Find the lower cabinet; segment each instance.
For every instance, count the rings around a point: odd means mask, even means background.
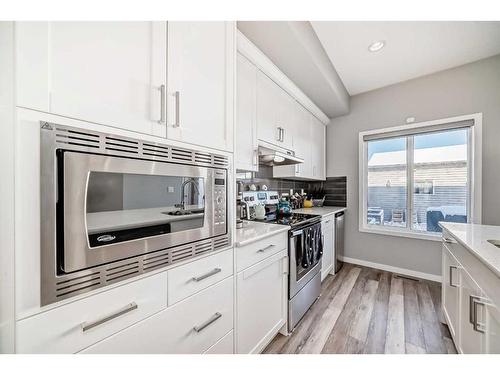
[[[442,262],[443,266],[442,295],[442,309],[458,352],[466,354],[500,353],[500,311],[498,304],[500,281],[495,275],[466,249],[454,240],[450,234],[443,231],[443,239]],[[490,297],[495,296],[496,302]]]
[[[226,341],[220,344],[220,349],[213,347],[233,329],[233,277],[231,276],[208,288],[116,334],[82,351],[82,353],[154,353],[177,354],[187,353],[192,354],[201,354],[212,348],[214,352],[228,350],[230,344]],[[226,338],[227,341],[233,338]]]
[[[287,309],[287,283],[288,263],[287,250],[283,250],[251,266],[237,274],[236,336],[237,340],[236,351],[241,354],[261,352],[271,340],[286,323]]]
[[[445,246],[443,246],[442,271],[443,278],[442,285],[442,298],[443,310],[449,323],[448,326],[452,336],[455,340],[459,340],[456,334],[459,322],[459,280],[460,274],[459,263]]]
[[[322,229],[323,253],[322,260],[321,277],[321,281],[323,281],[329,273],[334,273],[334,269],[333,269],[335,253],[334,250],[334,222],[333,215],[330,215],[322,219],[321,225]]]

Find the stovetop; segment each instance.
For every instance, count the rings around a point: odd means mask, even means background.
[[[310,224],[322,221],[321,220],[321,215],[316,215],[296,213],[292,213],[292,214],[284,216],[269,215],[266,219],[261,220],[255,219],[254,221],[291,226],[293,228],[306,224]]]

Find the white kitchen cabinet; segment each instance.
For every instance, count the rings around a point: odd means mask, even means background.
[[[245,57],[238,53],[237,58],[237,78],[236,82],[237,88],[236,123],[235,129],[236,133],[235,158],[235,164],[237,169],[249,171],[258,171],[257,138],[257,94],[256,90],[257,86],[257,67],[246,59]]]
[[[68,117],[154,135],[165,136],[165,124],[160,123],[163,106],[161,89],[166,86],[166,22],[75,22],[16,22],[17,83],[17,106],[38,110]]]
[[[296,103],[289,95],[265,74],[259,70],[257,74],[257,135],[258,139],[289,150],[293,150],[294,128],[291,118],[291,111],[293,111],[293,107]]]
[[[237,307],[236,327],[237,337],[237,353],[243,354],[250,353],[257,353],[263,350],[286,322],[287,278],[288,263],[287,251],[284,250],[265,259],[237,274]]]
[[[443,245],[442,260],[442,273],[443,277],[442,284],[442,299],[443,311],[446,316],[449,323],[448,326],[452,336],[456,340],[458,340],[457,329],[459,322],[459,293],[460,271],[460,267],[458,262],[445,245]]]
[[[168,22],[168,84],[167,103],[168,121],[167,138],[185,142],[228,151],[233,151],[233,117],[234,105],[233,101],[235,60],[235,26],[233,22],[183,22]]]
[[[500,299],[499,287],[500,283],[499,278],[446,230],[443,230],[443,257],[442,304],[443,312],[458,352],[466,354],[479,353],[500,353],[500,311],[497,304]]]
[[[490,301],[485,304],[485,321],[487,330],[486,333],[485,344],[485,348],[484,352],[487,353],[496,354],[500,353],[500,311],[499,307]]]
[[[333,266],[335,257],[334,248],[334,219],[332,214],[322,219],[321,223],[323,246],[322,266],[321,271],[321,281],[323,281],[329,273],[334,273]]]
[[[482,353],[484,349],[484,333],[480,331],[485,329],[481,326],[485,320],[484,313],[484,309],[479,307],[477,303],[483,296],[482,290],[465,270],[461,269],[460,274],[460,329],[459,339],[461,351],[468,354]]]
[[[312,164],[312,178],[318,180],[324,180],[326,179],[325,144],[325,126],[317,119],[311,115],[312,120],[311,123],[311,144],[313,145],[311,158]]]
[[[122,354],[153,354],[157,353],[170,354],[200,354],[208,350],[233,329],[233,276],[222,281],[124,330],[86,349],[81,353],[98,354],[107,354],[111,353]]]

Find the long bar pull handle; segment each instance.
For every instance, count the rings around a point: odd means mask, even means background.
[[[458,268],[458,267],[451,265],[449,267],[449,285],[453,287],[458,287],[458,285],[453,284],[453,279],[452,275],[453,269],[457,270]]]
[[[123,308],[105,317],[100,319],[93,322],[88,323],[86,322],[82,323],[82,331],[85,332],[89,330],[107,322],[121,316],[134,310],[138,308],[138,306],[134,301]]]
[[[274,244],[270,244],[272,245],[269,245],[265,247],[258,250],[257,251],[257,252],[262,253],[276,246]]]
[[[165,98],[166,92],[166,87],[163,83],[159,88],[160,94],[160,102],[161,100],[160,109],[160,118],[158,122],[158,123],[163,125],[166,124],[166,96]]]
[[[193,277],[192,280],[198,282],[203,280],[209,277],[221,272],[221,270],[220,268],[216,268],[211,271],[210,271],[203,275],[197,277]]]
[[[174,95],[175,99],[175,122],[173,125],[173,127],[180,127],[180,93],[179,91],[175,91]]]
[[[199,333],[200,332],[213,323],[217,320],[222,317],[222,314],[218,312],[216,312],[212,317],[205,322],[197,326],[193,327],[193,329],[194,331]]]

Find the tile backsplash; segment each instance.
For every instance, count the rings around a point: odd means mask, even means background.
[[[306,181],[287,179],[273,178],[272,173],[272,167],[259,166],[259,172],[254,173],[241,171],[237,173],[237,181],[243,182],[243,190],[249,190],[249,186],[252,184],[256,185],[257,190],[261,190],[263,185],[267,186],[268,190],[276,190],[280,194],[289,193],[291,188],[295,192],[300,192],[302,188],[307,194],[320,189],[325,190],[326,199],[325,200],[325,205],[346,207],[346,177],[330,177],[325,181]]]

